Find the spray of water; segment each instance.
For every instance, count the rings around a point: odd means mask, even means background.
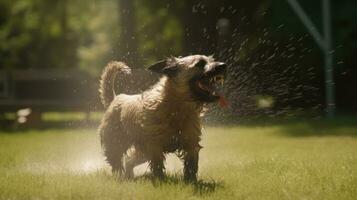
[[[302,109],[316,110],[322,108],[318,102],[322,92],[316,86],[316,67],[302,64],[305,57],[311,53],[311,49],[304,47],[304,41],[307,36],[295,37],[292,33],[287,41],[275,39],[272,33],[283,29],[283,25],[274,29],[264,28],[257,30],[254,36],[241,34],[237,28],[232,33],[231,45],[219,51],[218,57],[230,63],[227,78],[225,90],[226,96],[230,103],[230,109],[225,111],[214,106],[210,109],[211,111],[208,115],[208,119],[225,119],[229,117],[259,116],[264,115],[272,117],[280,115],[290,115]]]

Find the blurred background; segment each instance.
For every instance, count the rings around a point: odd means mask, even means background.
[[[0,119],[1,127],[14,126],[25,124],[36,126],[47,120],[54,122],[64,119],[71,121],[96,120],[100,119],[102,109],[98,96],[98,78],[105,65],[111,60],[119,60],[127,62],[134,71],[134,77],[125,77],[118,82],[118,92],[135,93],[146,88],[158,78],[144,70],[148,64],[170,56],[183,56],[191,54],[213,54],[215,58],[229,64],[228,78],[225,89],[226,97],[230,103],[230,109],[221,109],[212,104],[206,119],[210,121],[234,121],[244,119],[255,119],[261,117],[323,117],[326,111],[325,90],[324,54],[287,0],[219,0],[214,1],[202,0],[162,0],[156,1],[140,0],[0,0]],[[331,1],[331,23],[332,43],[329,53],[333,58],[333,74],[335,82],[336,116],[352,116],[357,114],[357,61],[354,57],[357,51],[357,24],[355,23],[357,2],[352,0]],[[300,4],[320,34],[324,36],[322,5],[320,1],[301,1]]]

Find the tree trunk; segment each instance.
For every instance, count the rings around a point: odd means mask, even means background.
[[[135,8],[132,0],[119,0],[118,3],[119,3],[120,31],[121,31],[119,47],[119,58],[120,60],[125,62],[131,66],[132,68],[140,66],[141,62],[138,55],[139,55],[138,48],[137,38],[135,32],[136,23],[135,18]]]

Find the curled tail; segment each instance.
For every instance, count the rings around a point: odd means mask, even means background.
[[[115,93],[114,88],[115,79],[118,73],[126,74],[130,74],[131,72],[130,68],[124,63],[122,62],[114,61],[110,61],[105,68],[102,73],[100,83],[100,87],[99,89],[101,101],[105,108],[107,108],[115,97]]]

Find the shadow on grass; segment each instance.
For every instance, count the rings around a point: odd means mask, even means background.
[[[298,123],[281,126],[281,134],[294,137],[302,137],[319,136],[323,137],[324,136],[342,136],[357,137],[357,123],[351,124],[353,123],[341,123],[334,121],[319,121],[317,122],[298,122]]]
[[[315,118],[256,118],[252,119],[246,118],[242,119],[219,124],[215,123],[210,123],[210,126],[221,127],[234,127],[259,128],[274,127],[279,129],[278,133],[282,135],[296,137],[323,136],[346,136],[357,137],[357,117],[337,117],[333,119]]]
[[[222,183],[214,180],[213,179],[209,180],[198,180],[197,182],[187,183],[183,180],[181,176],[176,174],[172,175],[166,175],[164,179],[161,180],[153,178],[151,174],[145,174],[134,178],[134,181],[141,181],[143,180],[147,181],[151,181],[152,183],[155,187],[159,187],[167,185],[180,185],[184,184],[189,187],[193,187],[194,194],[201,195],[203,195],[211,193],[216,191],[217,189],[222,187]]]
[[[333,119],[310,119],[306,118],[296,119],[279,123],[273,124],[272,125],[280,128],[280,134],[287,136],[296,137],[309,137],[316,136],[320,137],[327,136],[342,136],[357,137],[357,118],[353,117],[340,117]]]

